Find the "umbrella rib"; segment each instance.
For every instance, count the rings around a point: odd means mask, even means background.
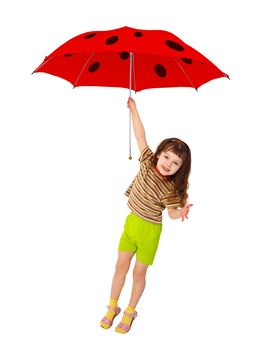
[[[190,78],[188,74],[184,69],[176,57],[175,59],[174,59],[180,68],[187,79],[194,89],[196,89],[196,91],[198,91],[197,89]]]
[[[40,65],[39,67],[34,70],[32,74],[35,73],[42,67],[52,59],[53,57],[48,58],[50,59],[44,59],[44,60]]]
[[[92,52],[91,54],[86,61],[81,70],[74,84],[72,85],[74,85],[73,88],[75,88],[77,84],[77,83],[79,80],[87,64],[92,58],[95,54],[95,52]]]

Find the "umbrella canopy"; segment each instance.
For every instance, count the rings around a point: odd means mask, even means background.
[[[34,72],[45,72],[62,78],[68,81],[74,86],[105,86],[131,88],[136,92],[145,89],[167,87],[191,87],[196,89],[207,82],[214,79],[228,76],[204,56],[171,33],[163,30],[146,30],[136,29],[125,26],[114,30],[102,31],[92,31],[77,36],[66,42],[45,58],[43,62]]]
[[[93,31],[81,34],[66,42],[45,58],[43,62],[33,73],[43,72],[60,77],[70,82],[74,87],[81,86],[105,86],[126,88],[130,89],[129,95],[131,96],[131,90],[138,91],[151,88],[174,87],[191,87],[196,89],[207,82],[214,79],[228,76],[204,56],[171,33],[163,30],[145,30],[126,27],[105,31]],[[131,116],[129,112],[129,159],[131,159]]]

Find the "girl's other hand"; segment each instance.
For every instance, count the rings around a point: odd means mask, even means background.
[[[181,210],[181,217],[183,222],[185,218],[188,219],[189,208],[194,205],[192,204],[186,204]]]

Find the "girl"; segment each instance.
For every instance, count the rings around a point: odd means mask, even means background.
[[[122,311],[118,306],[118,302],[132,258],[136,252],[136,260],[133,272],[133,282],[131,298],[120,322],[115,330],[120,333],[126,333],[130,330],[131,325],[137,314],[135,309],[145,288],[146,283],[145,279],[148,266],[153,264],[162,230],[162,211],[166,208],[171,219],[188,218],[189,208],[192,204],[186,204],[187,198],[188,179],[191,165],[191,155],[189,147],[183,142],[176,138],[165,139],[160,144],[154,154],[147,145],[145,133],[134,99],[129,98],[127,103],[132,115],[133,128],[140,152],[140,168],[139,172],[125,193],[128,197],[128,205],[131,210],[125,221],[124,230],[121,236],[118,249],[118,258],[111,288],[110,300],[107,313],[100,323],[101,327],[107,329],[112,326],[114,318]]]

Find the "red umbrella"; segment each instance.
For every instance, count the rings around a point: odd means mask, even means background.
[[[228,76],[204,56],[171,33],[163,30],[146,30],[136,29],[125,26],[117,29],[106,31],[92,31],[77,36],[66,42],[45,58],[42,64],[33,72],[45,72],[62,78],[70,82],[74,87],[81,86],[106,86],[127,88],[136,92],[150,88],[173,87],[191,87],[196,89],[208,81],[218,78]]]

